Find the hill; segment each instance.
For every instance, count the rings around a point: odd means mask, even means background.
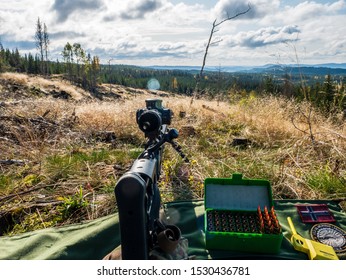
[[[135,89],[121,86],[104,84],[99,87],[96,94],[81,89],[58,76],[48,78],[9,73],[0,74],[0,234],[14,234],[46,227],[57,226],[92,219],[116,212],[116,204],[113,192],[118,178],[129,169],[134,159],[142,152],[145,141],[143,133],[138,129],[135,118],[136,110],[144,107],[146,98],[161,98],[165,107],[171,108],[175,116],[171,125],[180,131],[179,143],[192,162],[187,166],[170,146],[166,147],[160,183],[163,202],[182,199],[200,199],[204,197],[203,181],[207,177],[228,177],[238,171],[248,178],[263,178],[271,181],[274,199],[338,199],[346,197],[346,126],[341,116],[334,116],[333,121],[322,116],[306,103],[298,103],[278,97],[268,97],[244,96],[233,102],[191,98],[166,92]]]
[[[301,65],[291,64],[270,64],[259,66],[209,66],[205,67],[205,71],[216,72],[241,73],[245,73],[276,74],[279,72],[294,74],[313,75],[346,75],[346,63],[327,63],[325,64],[319,64],[311,65],[305,64]],[[160,70],[178,70],[196,73],[200,71],[201,67],[199,66],[150,66],[146,68]]]
[[[339,75],[346,76],[346,69],[344,68],[330,67],[329,65],[325,66],[302,66],[282,65],[270,65],[263,67],[258,67],[247,70],[241,72],[253,73],[270,74],[275,75],[282,74],[280,75],[287,74],[293,75],[316,76],[335,75]]]

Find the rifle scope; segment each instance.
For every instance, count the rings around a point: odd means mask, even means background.
[[[142,131],[146,133],[158,132],[163,124],[170,125],[173,114],[172,110],[162,107],[162,99],[146,99],[146,108],[137,110],[136,115],[137,124]]]

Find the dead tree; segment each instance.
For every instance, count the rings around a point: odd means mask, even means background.
[[[238,13],[232,16],[229,16],[227,12],[227,17],[220,21],[217,21],[217,19],[215,19],[212,25],[212,26],[209,37],[204,54],[202,65],[199,73],[196,77],[196,79],[195,96],[198,92],[199,88],[199,84],[202,78],[205,66],[208,53],[210,46],[219,42],[221,41],[219,41],[213,42],[212,40],[215,33],[219,31],[217,28],[225,22],[228,21],[232,20],[243,15],[247,13],[251,10],[251,8],[250,4],[248,4],[248,8],[244,11]]]
[[[42,75],[45,71],[44,70],[44,63],[43,65],[44,57],[44,34],[42,24],[39,18],[38,18],[36,26],[35,41],[36,39],[36,47],[38,50],[40,54],[40,67],[41,73]]]

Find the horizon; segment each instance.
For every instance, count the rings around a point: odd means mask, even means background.
[[[326,62],[326,63],[305,64],[271,64],[243,65],[221,65],[223,66],[217,65],[210,65],[206,66],[207,68],[212,67],[222,68],[227,67],[242,67],[247,68],[252,67],[256,68],[257,67],[278,66],[282,66],[301,67],[309,66],[313,67],[316,66],[320,66],[327,65],[325,66],[332,65],[340,65],[346,67],[346,61],[345,63],[341,62],[339,63],[329,62],[331,63]],[[197,67],[201,68],[201,65],[173,65],[168,64],[164,65],[154,65],[142,66],[145,67],[155,66],[158,67]],[[115,65],[123,65],[121,64],[112,64]],[[132,65],[135,66],[141,66],[139,65]]]
[[[50,42],[50,60],[62,59],[61,52],[66,43],[79,43],[89,53],[100,58],[102,64],[118,64],[142,66],[147,67],[153,65],[179,65],[184,66],[201,65],[212,23],[216,19],[223,19],[226,13],[233,15],[246,9],[248,2],[233,0],[133,0],[131,4],[118,0],[78,0],[74,1],[60,0],[17,0],[16,5],[4,0],[0,0],[0,41],[5,48],[13,49],[17,48],[22,53],[37,53],[34,40],[37,18],[47,25]],[[344,33],[346,6],[345,0],[290,1],[286,0],[252,0],[250,12],[234,20],[223,23],[213,38],[217,42],[210,47],[205,67],[237,67],[242,66],[247,67],[271,64],[308,64],[345,63],[346,51],[346,39]]]

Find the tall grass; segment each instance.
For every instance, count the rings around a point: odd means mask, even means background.
[[[182,133],[177,140],[192,163],[186,164],[170,146],[166,144],[160,185],[163,202],[174,200],[204,198],[203,180],[208,177],[230,177],[234,173],[243,173],[244,177],[255,179],[262,178],[271,181],[274,199],[325,199],[346,197],[346,124],[326,118],[315,111],[311,112],[310,128],[303,113],[311,109],[307,103],[299,103],[279,97],[249,97],[233,103],[201,99],[192,101],[189,97],[167,95],[162,97],[164,106],[173,110],[174,116],[171,126],[183,132],[187,127],[193,133]],[[142,150],[145,142],[144,136],[136,124],[135,115],[137,109],[145,107],[145,99],[159,97],[148,93],[134,94],[122,88],[121,99],[114,101],[100,101],[92,98],[76,99],[66,101],[47,98],[38,98],[19,102],[5,101],[0,116],[16,116],[28,120],[38,118],[44,119],[43,123],[7,121],[0,122],[4,129],[0,135],[0,160],[11,159],[22,160],[26,165],[0,165],[0,211],[13,213],[13,218],[23,222],[23,230],[76,222],[64,209],[69,203],[76,206],[81,219],[93,219],[116,211],[114,193],[114,187],[119,177],[129,169],[132,163]],[[110,143],[102,142],[95,137],[99,131],[111,131],[117,137]],[[246,139],[246,145],[233,146],[234,138]],[[18,77],[25,86],[27,77]],[[41,205],[42,200],[49,202],[43,209]],[[28,227],[29,223],[34,223],[35,227]],[[311,141],[311,132],[315,141]]]

